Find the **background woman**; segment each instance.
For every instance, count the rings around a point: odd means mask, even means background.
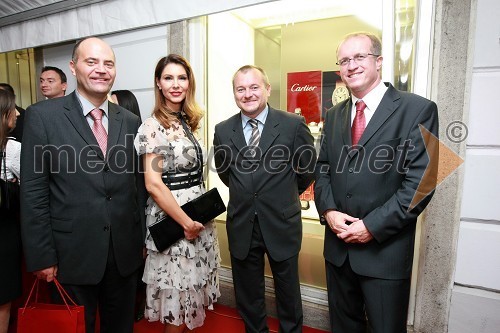
[[[143,156],[146,187],[150,195],[146,212],[148,226],[160,220],[166,213],[184,228],[185,238],[180,240],[162,252],[158,252],[148,232],[146,246],[148,250],[143,280],[147,284],[145,317],[150,321],[160,321],[165,324],[165,333],[180,332],[189,332],[203,324],[205,317],[205,307],[211,307],[220,295],[217,272],[220,262],[219,250],[215,225],[213,221],[204,226],[188,217],[179,206],[205,193],[205,189],[202,180],[203,149],[193,135],[198,128],[202,113],[194,98],[195,94],[195,81],[191,67],[185,58],[172,54],[158,61],[155,71],[155,106],[151,117],[143,123],[135,140],[136,150]]]
[[[21,287],[21,243],[20,234],[19,213],[18,209],[1,210],[0,233],[0,266],[2,269],[2,274],[0,274],[0,333],[6,333],[8,329],[11,305],[11,301],[20,296],[22,292]],[[20,168],[20,160],[21,144],[13,139],[9,139],[8,134],[16,127],[16,120],[19,113],[15,107],[15,97],[11,92],[0,89],[0,148],[1,152],[0,175],[2,180],[15,182],[19,180]]]
[[[137,100],[135,96],[131,91],[127,90],[116,90],[111,92],[111,99],[114,103],[119,105],[130,111],[139,117],[142,123],[142,120],[139,105]]]

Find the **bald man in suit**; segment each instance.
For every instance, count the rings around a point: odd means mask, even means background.
[[[135,290],[138,271],[141,265],[145,231],[145,205],[146,195],[143,178],[138,168],[138,158],[134,148],[133,141],[140,123],[139,118],[118,105],[108,102],[107,96],[113,84],[116,74],[114,53],[110,46],[100,39],[91,37],[82,40],[75,45],[70,67],[77,80],[77,90],[67,96],[37,103],[28,107],[22,148],[21,223],[27,270],[35,273],[38,278],[50,282],[56,277],[77,303],[85,306],[86,333],[93,333],[95,328],[96,311],[99,310],[101,333],[133,333]]]

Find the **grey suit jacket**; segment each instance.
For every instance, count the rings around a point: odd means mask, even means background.
[[[21,187],[21,219],[22,235],[28,272],[39,270],[58,264],[58,277],[61,282],[71,284],[95,284],[100,281],[104,273],[111,241],[119,273],[125,276],[133,272],[141,265],[145,226],[144,210],[146,195],[143,176],[138,169],[138,158],[134,149],[133,140],[140,124],[138,117],[113,103],[109,103],[108,148],[105,160],[78,101],[75,92],[67,96],[37,103],[27,108],[21,158],[21,176],[23,180]]]
[[[247,256],[250,246],[254,219],[257,214],[264,241],[272,258],[277,261],[285,260],[297,254],[301,248],[302,234],[301,209],[299,196],[310,184],[314,175],[314,167],[316,159],[312,136],[302,117],[286,112],[270,108],[261,137],[256,157],[251,157],[243,134],[241,114],[239,113],[216,125],[214,138],[215,162],[220,178],[229,188],[230,197],[228,205],[226,227],[229,240],[229,248],[232,255],[241,260]]]
[[[436,103],[416,95],[398,91],[390,83],[388,89],[381,102],[367,126],[359,142],[360,150],[351,150],[351,100],[342,102],[327,112],[325,119],[320,152],[316,168],[315,201],[320,216],[330,208],[362,219],[374,238],[366,244],[347,244],[336,236],[329,227],[325,227],[324,256],[326,260],[338,266],[343,264],[348,254],[352,269],[359,274],[378,278],[395,279],[407,278],[411,275],[416,221],[418,216],[430,201],[436,183],[437,163],[429,164],[428,149],[437,150],[437,140],[433,141],[434,146],[425,147],[420,125],[437,137],[438,133],[438,116]],[[410,206],[414,196],[421,194],[423,198],[414,208]],[[424,173],[429,165],[429,173]]]

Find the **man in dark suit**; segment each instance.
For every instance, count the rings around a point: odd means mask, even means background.
[[[138,117],[107,100],[107,95],[113,84],[116,74],[114,53],[110,46],[100,39],[91,37],[82,40],[75,45],[70,67],[77,80],[77,90],[65,97],[43,101],[30,106],[27,110],[24,138],[22,148],[21,224],[27,269],[35,273],[38,278],[50,282],[56,277],[77,303],[85,306],[86,333],[93,333],[97,307],[100,315],[100,333],[133,332],[135,292],[138,270],[142,262],[142,250],[145,231],[144,204],[146,197],[143,178],[138,169],[138,160],[132,143],[140,124]]]
[[[313,138],[303,118],[296,115],[271,108],[267,103],[271,88],[266,73],[260,68],[248,65],[239,69],[233,77],[233,91],[235,100],[241,112],[216,125],[214,138],[215,162],[220,178],[229,188],[230,199],[228,205],[226,226],[228,235],[236,300],[239,312],[245,322],[246,332],[269,332],[266,321],[264,273],[264,254],[267,254],[274,279],[278,316],[280,323],[280,332],[302,332],[303,319],[298,268],[298,259],[302,238],[301,208],[299,196],[310,184],[313,178],[316,155],[313,145]]]
[[[436,182],[436,159],[437,145],[428,144],[424,139],[430,131],[435,137],[433,143],[437,143],[438,127],[438,116],[436,104],[416,95],[396,90],[392,85],[381,81],[380,72],[382,66],[381,45],[379,38],[369,33],[357,33],[346,36],[336,51],[342,79],[351,92],[351,98],[337,105],[327,112],[318,162],[316,166],[315,200],[318,211],[326,227],[324,244],[331,327],[333,333],[365,333],[368,325],[372,333],[405,333],[408,307],[416,222],[418,216],[430,201]]]

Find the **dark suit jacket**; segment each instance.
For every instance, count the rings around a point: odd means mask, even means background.
[[[320,216],[328,209],[334,209],[363,220],[374,239],[365,244],[347,244],[336,236],[329,227],[325,227],[324,258],[338,267],[343,264],[348,253],[352,269],[358,274],[377,278],[396,279],[408,278],[411,274],[416,222],[419,215],[431,199],[436,179],[436,164],[430,164],[428,156],[419,125],[421,125],[437,137],[438,133],[438,116],[436,103],[413,94],[398,91],[390,84],[388,89],[365,130],[358,144],[363,147],[358,151],[348,149],[351,145],[351,100],[344,101],[328,111],[325,120],[321,148],[316,168],[315,201]],[[430,193],[413,208],[408,210],[428,164],[433,168],[425,181]],[[432,149],[438,149],[435,144]]]
[[[21,226],[27,267],[28,271],[40,270],[57,264],[59,268],[58,275],[60,282],[70,284],[96,284],[102,279],[106,266],[111,238],[118,270],[124,276],[133,272],[142,264],[142,251],[145,229],[144,204],[146,196],[143,177],[138,171],[138,159],[132,142],[140,124],[137,116],[114,104],[109,102],[108,149],[105,161],[91,129],[84,117],[76,93],[61,98],[45,100],[29,107],[26,112],[25,128],[21,156],[21,183]]]
[[[259,217],[259,223],[266,246],[272,258],[277,261],[285,260],[297,254],[301,248],[302,234],[301,207],[299,196],[310,184],[314,175],[314,167],[316,159],[312,136],[302,117],[286,112],[270,108],[262,133],[256,158],[250,158],[242,127],[241,113],[239,113],[216,125],[214,138],[215,162],[220,178],[229,188],[230,199],[228,204],[226,225],[230,252],[237,259],[245,259],[249,251],[255,214]]]

